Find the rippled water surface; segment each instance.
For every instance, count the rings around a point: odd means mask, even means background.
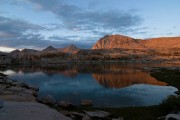
[[[113,64],[83,64],[79,65],[59,65],[47,67],[16,67],[1,71],[8,75],[12,79],[28,82],[38,86],[40,88],[39,95],[44,96],[50,94],[58,100],[65,100],[70,101],[78,105],[80,104],[81,100],[93,100],[93,106],[108,107],[118,107],[141,106],[154,105],[158,104],[169,95],[172,95],[177,89],[171,86],[166,86],[167,84],[159,81],[152,77],[151,77],[149,73],[141,71],[140,68],[143,66],[135,65]]]

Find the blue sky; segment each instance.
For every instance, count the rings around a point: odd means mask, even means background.
[[[42,49],[50,45],[58,48],[68,46],[66,45],[74,44],[81,48],[90,48],[97,40],[105,35],[110,34],[120,34],[130,36],[134,38],[150,38],[154,37],[175,36],[180,36],[180,23],[179,25],[180,17],[180,0],[0,0],[0,51],[13,50],[10,48],[17,49],[29,48],[38,49]]]

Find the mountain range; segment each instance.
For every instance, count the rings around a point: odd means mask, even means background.
[[[37,55],[48,54],[63,53],[73,54],[79,51],[81,49],[79,48],[74,45],[70,45],[64,48],[55,48],[51,46],[49,46],[41,51],[36,50],[32,49],[24,49],[20,51],[21,50],[15,50],[9,53],[9,55],[15,58],[21,57],[19,58],[21,58],[33,55]]]
[[[117,61],[139,62],[166,61],[175,62],[180,61],[180,37],[163,37],[159,38],[143,39],[135,39],[127,36],[119,35],[106,35],[95,43],[91,49],[81,49],[77,47],[74,45],[70,45],[64,48],[55,48],[51,46],[49,46],[46,48],[40,51],[31,49],[15,50],[6,55],[10,57],[12,57],[13,61],[15,58],[16,63],[22,63],[23,60],[26,64],[28,62],[39,63],[52,63],[67,62],[67,61],[71,62],[75,61],[76,62],[89,62],[96,61],[94,62],[110,61],[114,61],[119,62]]]

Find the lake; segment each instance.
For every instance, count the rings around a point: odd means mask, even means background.
[[[35,66],[27,67],[14,67],[2,70],[0,71],[9,75],[9,78],[16,80],[34,84],[40,88],[39,95],[42,97],[50,94],[57,100],[64,100],[69,101],[77,105],[80,105],[81,100],[93,100],[93,106],[98,107],[119,107],[142,106],[157,105],[169,95],[173,95],[175,91],[177,91],[176,87],[169,86],[165,83],[157,80],[155,78],[151,77],[149,73],[140,70],[139,68],[153,66],[151,65],[146,65],[122,64],[69,64],[63,65],[48,66],[44,66],[39,67]]]

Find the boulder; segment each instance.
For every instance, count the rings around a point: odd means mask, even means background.
[[[180,120],[180,114],[170,114],[166,115],[166,116],[165,120],[171,120],[169,119],[176,120]]]
[[[0,77],[4,77],[9,76],[2,73],[0,73]]]
[[[4,78],[0,77],[0,84],[2,84],[6,83],[6,80]]]
[[[0,84],[1,82],[2,81],[7,80],[7,75],[3,74],[4,73],[0,73]]]
[[[26,87],[28,85],[26,83],[18,81],[16,81],[11,84],[18,87]]]
[[[62,108],[68,108],[75,107],[75,105],[74,104],[67,101],[60,101],[56,103],[58,104],[57,105]]]
[[[84,115],[82,119],[83,120],[92,120],[88,115]]]
[[[52,105],[56,103],[55,97],[54,99],[51,95],[49,95],[45,97],[40,100],[41,102],[45,104],[49,104]]]
[[[0,108],[0,120],[72,120],[72,119],[67,117],[55,110],[50,108],[47,106],[39,103],[25,102],[6,102],[5,101],[4,106],[1,110]]]
[[[81,102],[81,106],[92,106],[92,101],[90,100],[82,100]]]
[[[71,112],[71,114],[78,118],[83,118],[84,116],[84,114],[76,112]]]
[[[25,88],[14,86],[8,88],[5,90],[9,91],[13,91],[14,93],[21,92],[25,90]]]
[[[87,111],[84,112],[89,116],[93,118],[106,118],[110,116],[112,114],[104,111],[95,110],[97,111],[91,111],[93,112]]]
[[[180,91],[175,91],[174,93],[178,95],[180,95]]]
[[[78,119],[78,120],[83,118],[84,114],[76,112],[72,112],[65,110],[61,110],[60,113],[62,113],[64,115],[73,119]]]
[[[11,84],[15,81],[8,79],[7,79],[6,82],[6,84]]]
[[[27,89],[22,92],[22,93],[27,94],[34,95],[32,96],[37,96],[38,92],[33,90]]]
[[[39,91],[39,88],[38,87],[31,84],[29,84],[28,83],[27,88],[32,90]]]
[[[59,112],[66,116],[71,118],[73,119],[77,118],[75,116],[71,114],[71,112],[64,110],[62,110]]]

